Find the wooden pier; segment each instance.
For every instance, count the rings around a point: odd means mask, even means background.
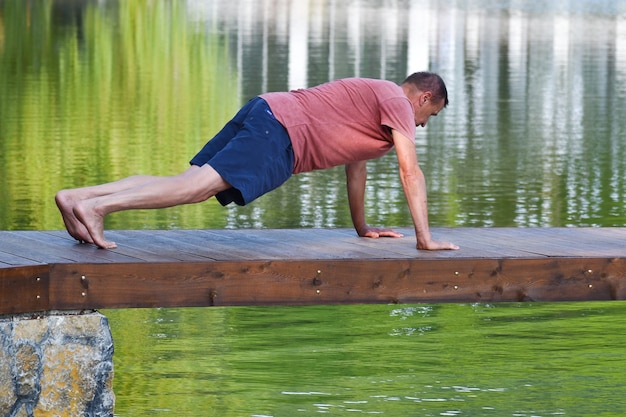
[[[399,229],[406,236],[401,239],[386,238],[376,239],[360,238],[350,229],[220,230],[154,230],[106,231],[107,238],[118,243],[118,249],[103,250],[88,244],[78,244],[63,231],[0,231],[0,314],[63,310],[197,306],[335,304],[344,303],[396,303],[603,300],[626,299],[626,228],[437,228],[432,231],[437,239],[453,241],[462,247],[459,251],[416,251],[413,229]]]

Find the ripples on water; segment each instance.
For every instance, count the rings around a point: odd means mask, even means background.
[[[107,312],[113,326],[117,349],[125,353],[116,360],[116,385],[120,415],[151,415],[158,412],[174,415],[281,416],[352,413],[403,416],[469,415],[474,416],[576,416],[621,415],[626,412],[626,402],[621,394],[624,386],[626,327],[623,320],[626,304],[619,302],[582,303],[340,306],[142,310]],[[124,321],[137,322],[127,334]],[[138,337],[149,342],[137,344]]]

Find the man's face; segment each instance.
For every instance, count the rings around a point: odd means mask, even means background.
[[[444,108],[445,104],[444,98],[437,101],[434,100],[432,95],[430,92],[426,92],[419,95],[417,101],[418,102],[414,102],[414,110],[415,122],[416,126],[425,127],[428,121],[431,116],[437,116],[440,111]]]

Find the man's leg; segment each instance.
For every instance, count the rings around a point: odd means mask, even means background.
[[[139,177],[147,180],[132,180],[116,185],[106,184],[100,189],[90,191],[95,193],[99,191],[121,189],[112,193],[98,195],[75,202],[73,209],[74,216],[85,228],[92,242],[102,248],[116,248],[116,243],[105,240],[104,233],[104,219],[109,213],[132,209],[151,209],[171,207],[177,205],[194,203],[203,201],[226,189],[231,187],[209,164],[201,167],[194,165],[179,175],[168,177],[150,177],[150,181],[143,177]],[[128,188],[123,187],[131,184],[136,184]]]

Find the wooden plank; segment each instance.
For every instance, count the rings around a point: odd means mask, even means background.
[[[188,244],[184,236],[176,237],[171,231],[161,230],[140,230],[138,231],[117,231],[109,234],[114,240],[116,239],[120,242],[117,249],[115,249],[118,253],[131,254],[147,262],[182,261],[196,261],[200,262],[213,260],[207,251],[202,252],[197,246]],[[186,236],[190,236],[193,232],[189,230]]]
[[[360,238],[350,229],[245,230],[110,231],[120,245],[116,250],[100,250],[91,245],[77,244],[63,232],[0,232],[0,263],[18,265],[27,256],[31,263],[90,262],[133,262],[139,260],[147,262],[176,261],[201,261],[205,259],[223,260],[240,259],[256,260],[273,259],[372,259],[417,258],[430,259],[466,257],[471,258],[498,258],[538,256],[608,256],[626,253],[626,239],[622,239],[623,229],[607,228],[576,228],[568,229],[512,228],[472,229],[457,228],[453,229],[437,229],[433,232],[439,238],[453,241],[461,245],[461,251],[444,251],[432,252],[415,250],[415,240],[411,229],[398,229],[407,235],[402,239],[376,239]]]
[[[188,243],[194,240],[194,231],[190,230],[181,231],[177,230],[112,230],[107,232],[107,238],[118,242],[118,248],[110,250],[98,250],[104,253],[113,253],[126,258],[119,262],[166,262],[209,261],[213,260],[212,253],[196,244]],[[94,245],[86,245],[94,248]],[[231,255],[226,258],[232,259]]]
[[[11,249],[12,253],[5,252],[0,249],[0,268],[6,268],[23,266],[34,265],[43,265],[47,263],[43,261],[38,261],[30,259],[20,256],[15,253],[15,249]]]
[[[231,260],[250,260],[259,254],[253,249],[251,249],[246,245],[239,244],[231,235],[228,229],[225,234],[215,233],[209,233],[212,231],[200,230],[195,230],[191,231],[185,230],[176,230],[170,232],[178,239],[185,240],[190,244],[194,245],[200,253],[205,252],[213,259],[218,261]]]
[[[321,230],[309,229],[300,229],[294,230],[285,229],[281,230],[272,230],[271,233],[284,244],[288,245],[292,251],[297,254],[289,259],[344,259],[348,258],[365,259],[375,259],[393,257],[393,253],[381,245],[375,247],[358,245],[359,241],[364,240],[373,241],[373,239],[365,238],[360,238],[353,232],[349,234],[343,233],[334,233],[334,230],[324,229],[324,232],[320,233]]]
[[[6,248],[10,245],[14,254],[31,259],[37,262],[47,263],[60,262],[110,262],[133,261],[133,258],[118,255],[112,251],[99,250],[96,246],[88,244],[80,244],[73,239],[67,239],[51,233],[38,231],[12,231],[10,232],[2,232],[2,240],[7,244]]]
[[[287,259],[307,259],[315,256],[307,253],[310,249],[306,241],[300,239],[296,242],[287,243],[277,235],[281,234],[281,230],[229,230],[228,236],[230,245],[245,248],[250,252],[249,259],[270,259],[274,260]],[[202,232],[216,239],[224,237],[219,231],[204,231]],[[328,256],[328,252],[325,252],[324,258]],[[318,256],[321,256],[318,250]]]
[[[39,265],[37,266],[28,266],[6,269],[0,269],[0,314],[8,314],[45,311],[49,309],[49,299],[48,295],[49,281],[49,266],[45,265]]]
[[[505,228],[491,228],[487,229],[461,228],[451,231],[456,243],[460,244],[462,250],[472,248],[472,254],[476,257],[492,254],[496,257],[508,258],[511,257],[516,258],[523,257],[546,256],[551,251],[545,247],[546,239],[543,237],[539,228],[535,228],[532,233],[528,234],[524,232],[529,229]],[[541,240],[537,238],[541,235]]]
[[[167,246],[169,250],[174,250],[180,257],[183,253],[189,257],[184,260],[193,261],[214,261],[222,257],[224,252],[228,252],[228,248],[224,247],[214,248],[210,247],[206,238],[200,236],[200,232],[196,230],[188,230],[182,231],[169,230],[165,231],[159,231],[156,235],[152,236],[152,231],[143,231],[146,235],[162,244]],[[229,254],[225,256],[228,259],[233,259],[233,255]]]
[[[52,245],[44,244],[39,244],[34,240],[29,238],[25,232],[2,232],[2,245],[4,253],[10,253],[22,258],[28,259],[31,263],[42,263],[69,262],[72,260],[65,248],[61,249]]]
[[[489,239],[491,244],[498,243],[505,247],[514,247],[529,254],[534,254],[548,256],[567,256],[572,257],[607,256],[626,252],[626,242],[617,239],[609,234],[609,228],[592,228],[491,228],[485,233],[477,233],[483,239]]]
[[[440,258],[477,257],[477,252],[463,242],[460,251],[418,251],[416,248],[416,240],[413,235],[405,233],[404,230],[399,229],[398,231],[404,234],[404,238],[391,238],[383,237],[378,239],[346,237],[340,239],[341,246],[353,246],[362,250],[369,249],[376,252],[376,257],[383,259],[406,258],[438,259]],[[496,256],[496,253],[491,253],[482,249],[480,256],[483,257]]]
[[[625,259],[543,259],[480,259],[469,261],[465,259],[429,260],[374,260],[370,262],[335,260],[264,262],[258,261],[197,263],[52,265],[50,272],[51,287],[50,306],[56,309],[203,306],[220,305],[302,305],[306,304],[458,302],[601,300],[626,299]]]
[[[576,256],[585,257],[593,254],[596,256],[609,256],[617,251],[619,252],[626,253],[626,235],[620,239],[611,233],[609,228],[585,228],[583,234],[576,228],[557,228],[555,229],[546,229],[546,235],[550,236],[550,240],[561,242],[565,249],[558,255]]]
[[[403,239],[362,239],[349,229],[241,230],[111,231],[120,246],[114,250],[101,250],[92,245],[79,245],[61,231],[0,232],[0,271],[1,283],[0,314],[41,308],[60,309],[226,305],[314,304],[325,303],[538,301],[624,299],[626,291],[626,228],[494,229],[434,229],[435,236],[461,244],[460,251],[416,251],[412,229],[399,229],[408,236]],[[40,281],[33,283],[34,275],[40,275]]]

